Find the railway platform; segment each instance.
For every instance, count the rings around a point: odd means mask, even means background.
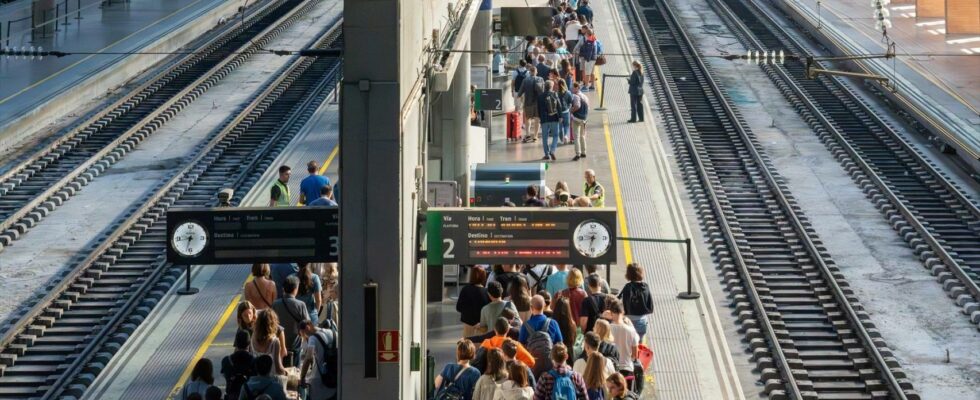
[[[61,117],[104,97],[108,91],[125,83],[146,69],[167,57],[167,53],[178,49],[215,27],[220,19],[233,19],[241,2],[229,0],[132,0],[108,2],[94,1],[78,2],[80,12],[76,12],[76,3],[71,1],[67,26],[64,19],[57,20],[58,30],[44,35],[35,33],[33,40],[29,23],[32,2],[15,2],[0,7],[0,20],[4,31],[0,47],[18,47],[40,46],[47,50],[84,53],[60,58],[48,57],[41,62],[29,59],[4,57],[0,60],[0,147],[10,147],[36,130],[55,122]],[[140,55],[128,54],[134,52],[156,53]],[[26,17],[28,25],[17,24]]]
[[[183,287],[184,276],[162,300],[85,394],[85,399],[172,399],[188,380],[194,363],[203,356],[215,362],[215,386],[224,387],[224,379],[218,372],[221,359],[234,351],[232,346],[237,330],[235,310],[242,297],[242,289],[251,268],[247,265],[225,265],[221,266],[196,266],[192,273],[192,284],[201,291],[193,296],[182,296],[176,292]],[[309,160],[317,160],[321,165],[321,172],[333,182],[337,179],[338,130],[339,126],[337,103],[325,102],[272,165],[290,165],[294,169],[289,184],[294,206],[298,199],[300,181],[306,176],[305,165]],[[277,177],[277,168],[269,168],[242,201],[241,206],[267,206],[270,185]]]
[[[592,1],[596,14],[595,26],[608,60],[600,74],[609,75],[596,91],[585,92],[593,109],[589,112],[587,158],[574,161],[575,152],[573,144],[560,145],[556,154],[557,160],[548,163],[547,182],[552,189],[558,181],[567,181],[573,194],[581,194],[585,169],[593,169],[606,191],[606,207],[617,207],[620,216],[617,236],[637,238],[684,238],[695,237],[673,162],[673,156],[666,144],[656,109],[645,103],[647,119],[641,123],[627,123],[630,113],[626,79],[615,75],[629,75],[632,58],[629,37],[619,9],[623,5],[613,0]],[[653,293],[654,309],[644,341],[654,352],[653,362],[646,372],[646,382],[641,399],[744,399],[755,394],[755,388],[744,387],[727,341],[725,329],[719,317],[728,302],[709,287],[713,262],[695,238],[693,264],[693,289],[702,295],[697,300],[681,300],[676,295],[686,290],[685,245],[620,241],[619,264],[611,266],[609,285],[618,290],[625,284],[626,264],[635,262],[644,268],[646,282]],[[463,326],[455,309],[455,286],[448,286],[442,302],[428,304],[427,316],[429,350],[436,359],[436,374],[447,363],[453,362],[456,342],[462,337]],[[496,129],[489,146],[488,163],[538,163],[543,153],[541,141],[530,143],[507,142],[503,130]],[[604,110],[597,110],[603,91],[605,95]],[[503,117],[493,120],[496,127],[504,126]]]
[[[900,107],[922,113],[940,129],[936,134],[976,170],[980,167],[980,55],[980,35],[946,35],[944,19],[916,17],[914,2],[894,2],[885,7],[890,9],[893,27],[888,30],[888,38],[896,44],[896,59],[873,59],[861,61],[862,68],[891,79],[897,91],[888,94]],[[825,0],[820,2],[793,0],[776,5],[813,33],[846,54],[885,54],[887,47],[881,32],[874,29],[873,11],[868,3],[842,0]],[[757,1],[761,6],[772,8],[773,4]],[[854,18],[855,15],[869,18]]]

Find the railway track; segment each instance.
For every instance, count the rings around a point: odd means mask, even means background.
[[[234,70],[317,4],[320,0],[287,0],[268,2],[243,23],[227,28],[226,32],[203,45],[201,51],[187,55],[158,73],[124,97],[82,122],[61,138],[39,150],[24,161],[0,176],[0,252],[116,162],[229,73]]]
[[[217,192],[225,187],[235,189],[234,205],[239,202],[328,96],[342,70],[340,58],[296,58],[262,90],[240,114],[228,121],[189,164],[150,196],[143,206],[128,216],[106,240],[70,272],[65,279],[4,334],[0,342],[0,398],[29,398],[33,399],[78,398],[179,277],[182,269],[166,262],[166,212],[171,207],[217,206]],[[320,48],[342,47],[341,21],[337,21],[311,45]]]
[[[837,78],[821,76],[816,79],[807,79],[805,62],[788,59],[784,64],[764,65],[763,69],[801,116],[805,120],[897,232],[908,244],[954,300],[980,329],[980,214],[976,203],[968,197],[922,154],[905,140],[895,127],[884,121],[849,87]],[[808,56],[803,47],[779,29],[777,24],[750,0],[709,0],[710,4],[747,48],[763,50],[784,50],[791,54]]]
[[[657,0],[624,0],[630,13],[654,83],[655,90],[690,196],[694,201],[747,340],[760,371],[765,393],[772,399],[919,399],[910,383],[818,239],[779,176],[772,172],[770,162],[720,87],[715,82],[667,3]]]

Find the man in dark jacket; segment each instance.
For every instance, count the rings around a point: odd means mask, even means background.
[[[562,100],[555,91],[553,81],[547,81],[545,84],[545,90],[538,99],[538,110],[541,121],[543,141],[544,160],[556,160],[555,153],[557,149],[557,144],[560,137],[560,121],[562,112],[568,108],[564,105]]]
[[[644,79],[642,72],[642,68],[639,62],[633,60],[632,64],[633,70],[629,78],[629,85],[628,92],[630,96],[631,114],[630,123],[644,121],[644,108],[642,104],[643,86]]]
[[[521,88],[518,91],[518,95],[522,100],[524,116],[526,122],[527,134],[523,142],[537,141],[540,122],[538,111],[538,97],[544,90],[544,80],[536,75],[536,66],[528,66],[528,76],[523,79]]]

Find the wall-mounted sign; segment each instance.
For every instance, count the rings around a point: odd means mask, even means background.
[[[502,89],[476,89],[474,96],[474,108],[477,110],[482,110],[499,111],[503,110],[502,95]]]

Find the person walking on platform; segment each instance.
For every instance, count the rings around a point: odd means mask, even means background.
[[[469,272],[469,284],[461,288],[458,294],[456,309],[460,314],[460,320],[463,324],[463,337],[468,337],[480,334],[480,328],[479,328],[481,312],[483,307],[490,303],[490,299],[488,295],[485,287],[487,276],[486,272],[481,268],[472,268]]]
[[[449,399],[472,400],[472,398],[476,383],[479,379],[481,375],[479,370],[470,366],[470,362],[475,356],[476,349],[474,345],[471,341],[464,339],[457,342],[456,355],[457,362],[446,365],[442,371],[435,379],[434,384],[435,394],[434,399],[438,400]]]
[[[632,61],[632,67],[633,69],[629,78],[629,85],[628,92],[630,96],[631,116],[629,123],[640,122],[644,122],[644,107],[642,103],[644,77],[643,76],[641,64],[637,61]]]
[[[559,136],[563,144],[569,143],[570,139],[569,137],[571,121],[571,107],[573,100],[573,96],[565,80],[560,79],[557,84],[558,87],[557,92],[562,102],[563,106],[560,118],[559,131]]]
[[[195,365],[191,373],[190,382],[184,385],[181,391],[181,400],[187,400],[191,394],[197,394],[203,397],[207,390],[214,382],[212,362],[207,358],[201,358]]]
[[[221,374],[224,376],[226,384],[226,394],[228,399],[238,399],[241,391],[241,387],[247,382],[249,378],[256,375],[254,364],[254,358],[249,351],[250,343],[250,336],[248,332],[240,329],[236,334],[234,342],[234,347],[235,351],[231,354],[223,358],[221,362]]]
[[[587,146],[587,124],[589,107],[590,107],[588,98],[581,90],[581,83],[576,81],[573,85],[571,110],[572,124],[572,136],[575,147],[576,156],[572,160],[577,161],[582,158],[586,158]]]
[[[282,329],[279,324],[279,319],[275,311],[268,309],[259,312],[253,331],[254,332],[251,338],[251,352],[254,357],[260,357],[264,354],[274,358],[275,374],[284,376],[286,373],[285,367],[282,363],[283,357],[287,356],[286,347],[282,344],[285,340]],[[263,372],[259,368],[258,373],[262,376]]]
[[[564,32],[566,48],[570,51],[574,49],[578,42],[582,25],[578,20],[578,16],[577,13],[571,13],[569,19],[569,20],[564,27]]]
[[[244,296],[247,301],[254,305],[257,310],[264,310],[272,306],[277,297],[277,288],[275,283],[270,278],[270,269],[269,264],[259,263],[253,264],[251,272],[253,277],[252,281],[246,284],[244,288]]]
[[[248,382],[242,387],[239,398],[241,400],[248,400],[255,399],[262,395],[266,395],[273,400],[287,400],[285,388],[273,373],[274,360],[268,355],[261,355],[256,359],[255,364],[257,375],[250,378]]]
[[[646,316],[653,313],[653,304],[651,291],[648,285],[644,281],[643,269],[639,267],[636,263],[627,264],[626,275],[627,283],[620,292],[618,296],[623,303],[625,314],[627,318],[631,321],[638,335],[642,338],[645,334],[647,330],[647,321]]]
[[[314,322],[308,320],[300,323],[299,332],[306,343],[302,353],[302,362],[300,370],[300,385],[308,390],[306,400],[328,400],[335,399],[337,389],[338,367],[336,331],[318,328]]]
[[[591,200],[593,207],[604,207],[604,197],[605,195],[604,188],[601,184],[597,182],[595,171],[591,169],[587,169],[584,174],[586,183],[585,181],[584,195]]]
[[[597,58],[602,53],[601,45],[591,29],[587,28],[583,28],[583,34],[577,46],[576,54],[579,60],[579,64],[582,70],[584,87],[583,85],[583,90],[595,90],[595,80],[593,75]]]
[[[543,142],[544,160],[556,160],[555,154],[560,136],[560,123],[562,112],[567,109],[558,93],[555,90],[554,83],[550,81],[545,83],[545,90],[538,99],[538,110],[541,119]]]
[[[291,196],[288,184],[291,174],[291,167],[284,165],[279,167],[278,173],[279,173],[278,179],[274,182],[271,188],[271,195],[268,207],[287,207],[291,205]]]
[[[284,297],[276,300],[273,304],[273,309],[279,317],[283,327],[288,351],[287,359],[290,366],[296,366],[299,347],[297,339],[299,335],[299,326],[301,322],[309,319],[309,317],[306,304],[296,298],[298,292],[299,280],[295,275],[291,275],[286,280],[283,286]]]
[[[511,309],[516,315],[518,311],[512,302],[503,300],[504,293],[503,288],[499,282],[489,282],[487,286],[487,292],[491,302],[484,306],[481,310],[481,314],[479,328],[481,333],[489,330],[505,308]]]
[[[309,175],[300,182],[300,203],[308,205],[313,201],[321,197],[321,188],[325,186],[330,186],[330,180],[325,176],[318,174],[319,166],[316,161],[309,161],[307,168]]]
[[[538,104],[538,98],[544,92],[545,86],[544,79],[536,75],[536,67],[532,66],[528,66],[528,76],[523,79],[519,93],[522,100],[524,116],[527,127],[527,134],[524,140],[525,143],[537,141],[540,127],[540,122]]]
[[[323,304],[323,287],[321,279],[318,274],[313,273],[313,263],[301,263],[297,276],[299,283],[299,289],[296,298],[305,304],[308,312],[308,319],[315,324],[319,322],[319,315],[320,309]]]
[[[551,352],[551,358],[554,368],[541,375],[535,388],[534,398],[537,400],[553,400],[564,399],[587,400],[589,399],[583,377],[571,369],[566,362],[569,356],[567,347],[563,344],[559,343],[554,346]]]
[[[594,13],[590,5],[588,0],[580,0],[578,8],[576,10],[576,14],[584,17],[587,22],[591,27],[592,23],[593,25]]]

